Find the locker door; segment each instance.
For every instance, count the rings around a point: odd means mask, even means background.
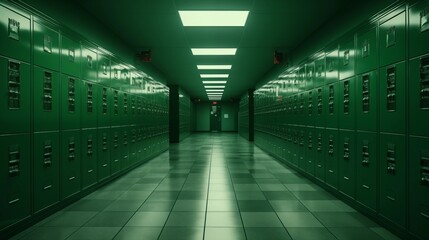
[[[428,9],[429,5],[426,1],[422,1],[409,8],[409,26],[408,24],[409,30],[409,45],[410,57],[415,57],[429,52],[429,46],[425,43],[429,42],[429,31],[427,31],[429,28],[429,13]]]
[[[305,65],[305,72],[306,80],[305,78],[306,85],[306,89],[312,89],[314,87],[315,83],[315,62],[310,62]]]
[[[370,29],[366,29],[361,32],[357,33],[356,64],[356,74],[360,74],[377,69],[378,65],[378,57],[377,34],[377,27],[370,27]]]
[[[111,135],[112,137],[110,143],[110,153],[111,171],[111,175],[113,175],[121,170],[121,162],[120,143],[120,133],[118,128],[111,128]]]
[[[59,130],[60,108],[59,109],[60,101],[60,84],[59,73],[43,69],[38,67],[34,67],[34,80],[33,97],[34,119],[34,132],[54,130]]]
[[[137,159],[137,133],[135,127],[129,127],[130,138],[129,151],[130,165],[134,165],[136,163]]]
[[[105,86],[96,86],[98,90],[97,91],[97,115],[98,127],[109,127],[110,125],[110,112],[112,97],[112,93],[111,89]]]
[[[79,78],[81,77],[81,52],[80,45],[79,41],[64,35],[62,35],[61,38],[61,69],[63,73],[72,76]]]
[[[311,89],[304,94],[304,98],[306,99],[305,106],[306,106],[305,110],[306,118],[306,125],[311,127],[315,126],[315,117],[314,117],[316,113],[315,110],[315,100],[316,100],[314,96],[315,90]]]
[[[325,141],[328,143],[324,146],[327,146],[326,157],[325,156],[326,166],[325,170],[326,172],[326,183],[332,187],[336,189],[338,188],[338,167],[339,169],[338,160],[338,130],[328,129],[326,129],[326,137]]]
[[[61,195],[61,199],[64,199],[77,193],[81,190],[81,151],[81,137],[80,130],[76,130],[74,131],[62,131],[61,134]]]
[[[97,73],[98,79],[99,84],[103,86],[110,86],[110,81],[111,67],[110,58],[106,55],[102,54],[98,54],[98,69]]]
[[[380,132],[401,133],[405,133],[405,120],[406,116],[405,111],[406,100],[405,95],[406,78],[405,63],[404,62],[385,67],[380,69],[380,93],[379,97],[380,109]]]
[[[315,63],[315,80],[313,83],[313,87],[316,88],[324,85],[325,81],[326,74],[325,63],[325,54],[323,54],[323,56],[316,60]],[[309,89],[311,89],[310,86]]]
[[[379,27],[379,46],[380,54],[379,52],[380,60],[380,66],[384,66],[404,60],[406,55],[406,37],[405,12],[402,12],[392,17],[384,22],[381,23]]]
[[[307,132],[306,147],[305,145],[306,150],[305,157],[306,157],[305,162],[306,162],[305,171],[311,175],[314,176],[315,170],[315,149],[316,151],[315,144],[315,137],[314,139],[315,133],[314,135],[315,131],[314,128],[310,127],[307,128]]]
[[[97,142],[97,130],[81,130],[82,138],[82,163],[81,167],[82,183],[82,188],[84,189],[91,186],[97,182],[98,159]]]
[[[325,182],[325,170],[326,166],[325,157],[325,153],[327,149],[325,145],[325,129],[321,128],[316,128],[315,131],[315,145],[316,151],[315,156],[316,154],[315,161],[315,174],[316,178],[323,182]]]
[[[297,157],[298,162],[298,166],[301,170],[305,171],[306,165],[306,159],[305,155],[306,149],[306,127],[299,127],[298,130],[298,146],[299,144],[298,151],[298,159]]]
[[[0,6],[0,24],[3,28],[0,28],[0,37],[2,44],[0,44],[0,55],[17,59],[21,61],[30,62],[30,46],[31,42],[30,27],[30,20],[28,16],[25,16],[20,13],[10,10],[6,7]]]
[[[55,71],[59,71],[60,62],[59,47],[59,35],[58,30],[54,29],[50,27],[46,24],[42,22],[34,21],[33,24],[33,36],[34,48],[33,46],[34,54],[34,64]]]
[[[378,166],[377,157],[377,137],[376,133],[368,132],[357,132],[356,145],[356,199],[358,202],[375,211],[377,204],[377,164]]]
[[[109,145],[110,141],[110,129],[108,128],[99,128],[98,130],[97,128],[98,138],[98,160],[99,158],[98,165],[98,180],[100,181],[105,179],[110,176],[110,149],[111,149]]]
[[[374,71],[357,76],[356,101],[356,125],[358,130],[362,130],[375,132],[377,125],[377,107],[378,79],[377,72],[375,69]]]
[[[338,157],[339,165],[339,191],[344,194],[353,199],[355,198],[356,173],[355,146],[355,132],[353,131],[339,130],[339,153]]]
[[[354,76],[355,72],[355,56],[356,56],[354,44],[354,36],[353,36],[348,39],[341,43],[340,42],[339,59],[339,79],[342,80]]]
[[[328,84],[333,83],[338,81],[339,77],[338,73],[339,65],[339,53],[338,48],[336,48],[327,53],[326,58],[326,75],[325,84]]]
[[[0,187],[2,194],[0,202],[0,209],[2,209],[2,213],[0,215],[0,230],[19,221],[29,216],[30,216],[31,207],[30,192],[30,163],[31,159],[30,150],[30,135],[10,135],[0,136],[0,156],[2,160],[1,163]]]
[[[35,213],[59,201],[60,197],[60,181],[59,177],[60,165],[59,132],[54,132],[50,133],[34,133],[34,164],[33,175],[34,193],[33,202]]]
[[[356,114],[355,116],[356,109],[355,111],[356,98],[355,93],[356,93],[355,88],[355,77],[353,77],[339,82],[339,110],[338,109],[339,115],[339,128],[344,129],[351,130],[355,129]]]
[[[0,77],[2,80],[0,83],[0,103],[1,101],[0,110],[2,116],[0,119],[0,134],[11,133],[19,133],[30,132],[30,112],[30,89],[31,85],[30,78],[30,65],[17,61],[0,57]]]
[[[317,101],[314,103],[316,104],[315,109],[315,126],[318,127],[325,127],[326,124],[325,109],[327,106],[324,105],[324,98],[323,94],[324,90],[323,91],[324,87],[319,87],[321,88],[317,88],[315,92],[316,96],[315,96]]]
[[[98,99],[98,85],[95,84],[91,82],[83,81],[82,82],[82,89],[81,96],[82,102],[81,107],[81,119],[82,123],[81,124],[82,128],[96,128],[97,126],[97,117],[98,107],[97,109],[98,104],[96,104],[96,100]]]
[[[422,239],[429,239],[429,231],[426,229],[429,224],[429,167],[429,138],[410,137],[410,150],[409,152],[410,160],[409,185],[409,228],[412,233]]]
[[[83,45],[82,46],[82,58],[81,62],[82,76],[82,80],[88,81],[93,83],[97,83],[98,82],[97,75],[97,68],[98,70],[97,61],[98,61],[97,56],[97,51],[95,46]]]
[[[120,153],[122,158],[121,163],[121,170],[127,169],[130,165],[129,149],[130,139],[130,135],[127,127],[122,127],[120,132],[122,136],[121,139],[122,141],[120,142],[121,146],[121,148]]]
[[[427,120],[429,116],[429,54],[412,60],[409,63],[410,68],[409,71],[410,76],[409,83],[409,111],[410,115],[409,119],[410,121],[409,126],[410,130],[410,134],[415,135],[425,136],[429,136],[429,129],[427,126]]]
[[[61,121],[60,125],[62,130],[76,129],[80,129],[81,123],[81,89],[82,91],[81,85],[81,81],[77,78],[65,75],[62,75],[61,86]]]
[[[339,86],[338,82],[336,82],[325,86],[324,94],[324,104],[322,105],[326,106],[323,110],[325,111],[326,121],[326,127],[329,128],[338,128],[339,113],[339,106],[338,102],[339,96],[343,93],[339,91]]]
[[[120,124],[120,114],[119,116],[120,108],[119,95],[119,91],[114,89],[113,90],[113,107],[109,109],[111,109],[111,115],[110,113],[111,119],[111,126],[119,126]]]
[[[380,196],[380,213],[391,221],[404,228],[405,228],[406,218],[406,208],[404,207],[406,204],[406,149],[405,151],[406,144],[404,135],[380,134],[380,150],[379,154],[380,166],[379,170],[380,180],[379,188]]]

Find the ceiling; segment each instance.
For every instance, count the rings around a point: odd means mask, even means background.
[[[152,62],[144,64],[150,64],[164,75],[169,84],[177,84],[193,98],[208,100],[206,92],[199,74],[204,73],[229,73],[222,100],[241,97],[249,88],[253,88],[274,66],[273,61],[273,55],[275,50],[285,53],[291,51],[346,4],[347,0],[156,0],[123,0],[119,1],[93,0],[73,0],[78,2],[89,12],[97,18],[128,45],[137,52],[144,50],[151,49],[152,53]],[[249,10],[247,21],[245,27],[183,27],[177,10]],[[236,56],[193,56],[189,48],[205,48],[203,47],[237,48]],[[232,64],[232,70],[198,70],[196,64]]]

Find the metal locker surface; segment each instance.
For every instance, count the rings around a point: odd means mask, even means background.
[[[394,63],[399,62],[404,60],[406,56],[406,24],[405,13],[404,11],[392,17],[379,25],[379,48],[380,66],[385,66]]]
[[[30,134],[22,134],[20,135],[8,135],[0,136],[0,158],[2,159],[0,167],[1,172],[0,177],[0,188],[2,195],[0,202],[0,209],[2,209],[2,214],[0,214],[0,229],[11,225],[29,216],[31,210],[30,187],[31,183],[30,178],[31,155]]]
[[[304,93],[305,102],[304,103],[304,115],[306,115],[306,125],[310,127],[314,127],[315,125],[315,119],[317,103],[316,89],[311,89]]]
[[[81,166],[82,186],[82,190],[93,185],[97,182],[98,166],[98,152],[97,145],[98,147],[97,130],[95,129],[87,129],[81,131],[81,136],[82,142],[81,140],[82,158]]]
[[[429,117],[429,55],[425,55],[411,60],[409,63],[409,106],[408,104],[409,112],[409,130],[411,135],[425,136],[429,136],[429,129],[427,126],[427,121]]]
[[[336,129],[326,129],[325,132],[326,136],[325,141],[326,141],[325,145],[326,147],[325,156],[326,166],[325,170],[326,174],[326,183],[331,187],[335,189],[338,189],[339,176],[338,173],[339,168],[338,159],[339,155],[338,154],[339,147],[338,134],[338,130]]]
[[[30,21],[29,17],[5,7],[0,5],[0,25],[2,26],[0,29],[0,37],[2,44],[0,44],[0,55],[20,60],[26,62],[30,62],[30,48],[31,42],[30,25]]]
[[[44,69],[34,66],[34,78],[33,95],[34,123],[34,132],[46,131],[50,131],[59,130],[60,116],[60,75],[56,72],[49,70]]]
[[[315,140],[314,142],[316,151],[315,152],[315,177],[319,180],[323,182],[325,182],[325,170],[326,166],[325,153],[327,151],[327,147],[325,143],[326,136],[325,133],[325,129],[323,128],[315,128],[314,134]]]
[[[31,112],[31,89],[30,67],[28,64],[18,61],[1,57],[0,58],[0,79],[3,79],[0,83],[0,103],[1,101],[0,110],[2,116],[0,119],[0,134],[8,134],[25,133],[30,132],[31,122],[30,114]]]
[[[307,146],[306,143],[307,130],[306,127],[301,126],[300,128],[299,126],[297,132],[298,136],[298,149],[297,147],[298,152],[297,156],[298,166],[301,170],[305,171],[306,167],[306,157],[305,155]]]
[[[313,87],[318,87],[323,86],[325,82],[326,72],[325,59],[326,61],[325,55],[323,52],[322,57],[319,57],[315,62],[315,79],[313,83]]]
[[[61,160],[60,171],[61,187],[60,189],[61,199],[67,198],[77,193],[81,190],[81,162],[82,160],[81,155],[82,151],[81,146],[81,134],[80,130],[76,130],[72,131],[61,131]]]
[[[380,181],[379,184],[380,214],[405,229],[406,223],[406,198],[406,143],[404,135],[380,134],[380,142],[379,159],[380,163],[379,174]]]
[[[420,1],[420,2],[409,8],[409,20],[408,24],[409,30],[409,53],[410,57],[415,57],[429,52],[429,48],[427,43],[429,42],[429,10],[428,12],[429,5],[427,1]]]
[[[86,81],[82,81],[81,100],[81,127],[84,128],[96,128],[97,126],[97,118],[98,108],[97,99],[99,98],[99,94],[98,89],[99,91],[99,87],[98,85],[91,82]]]
[[[361,130],[375,132],[377,128],[377,116],[378,108],[377,103],[378,95],[378,77],[377,70],[376,70],[357,76],[356,91],[356,129]]]
[[[130,133],[128,127],[121,127],[119,132],[120,136],[120,140],[119,144],[120,146],[121,170],[127,169],[130,165],[129,149],[130,141]]]
[[[343,42],[340,43],[339,54],[339,78],[340,80],[344,79],[349,78],[355,75],[355,59],[356,55],[355,48],[354,35]]]
[[[356,135],[356,177],[356,201],[362,204],[372,210],[375,211],[377,207],[377,195],[378,191],[377,176],[377,168],[378,164],[377,151],[377,134],[372,132],[362,132],[358,131]]]
[[[98,139],[98,172],[98,181],[104,180],[110,176],[110,172],[111,168],[110,163],[111,146],[110,142],[111,142],[110,128],[99,128],[97,129]]]
[[[47,132],[43,133],[34,133],[34,153],[33,176],[34,191],[33,200],[34,211],[37,212],[56,203],[60,200],[60,157],[59,132]]]
[[[59,71],[60,66],[59,43],[59,34],[57,30],[38,20],[34,20],[33,23],[33,40],[34,44],[33,48],[34,56],[33,55],[35,65],[50,69],[55,71]]]
[[[356,58],[356,74],[360,74],[374,70],[378,68],[378,56],[377,33],[377,27],[372,26],[367,29],[360,31],[357,35]]]
[[[98,54],[98,72],[97,70],[98,83],[103,86],[110,86],[111,82],[110,83],[111,73],[111,65],[109,56],[108,56],[104,54]]]
[[[120,148],[121,143],[120,141],[121,137],[120,128],[110,128],[111,137],[110,144],[110,160],[111,166],[110,171],[112,176],[113,175],[117,173],[121,170],[121,159],[122,161],[121,152],[121,146]]]
[[[81,50],[79,41],[67,36],[63,35],[61,37],[61,67],[62,73],[79,78],[81,77]]]
[[[341,129],[354,130],[356,127],[356,98],[356,77],[350,77],[352,78],[345,79],[339,82],[339,93],[338,102],[339,128]]]
[[[70,76],[66,75],[62,75],[61,80],[61,101],[60,112],[61,110],[60,126],[62,130],[80,129],[81,125],[81,100],[82,84],[81,80],[75,77]]]
[[[380,110],[380,132],[393,133],[405,133],[406,117],[405,111],[406,103],[406,77],[405,62],[400,63],[384,67],[380,69],[379,102]]]
[[[82,58],[81,62],[82,74],[82,80],[85,80],[93,83],[97,83],[98,81],[97,76],[97,72],[98,68],[97,65],[98,61],[97,56],[97,50],[95,46],[82,45],[82,54],[81,58]]]
[[[306,89],[311,89],[314,87],[315,83],[315,63],[314,61],[306,64],[305,65],[305,79]]]
[[[324,101],[323,106],[324,116],[326,116],[326,120],[325,118],[327,128],[338,128],[339,112],[339,96],[343,94],[340,90],[339,86],[339,82],[335,82],[325,86],[324,89]]]
[[[338,73],[339,65],[339,51],[337,47],[336,48],[326,53],[326,73],[325,84],[329,84],[335,82],[337,82],[339,79],[339,71]]]
[[[429,225],[429,201],[428,203],[429,195],[429,138],[410,137],[409,166],[409,179],[408,183],[409,195],[409,228],[411,233],[422,239],[429,239],[429,232],[427,228]]]
[[[130,165],[134,165],[136,163],[137,159],[137,134],[136,130],[134,126],[130,126],[128,130],[129,136],[129,159]]]
[[[309,174],[313,176],[314,176],[315,172],[315,160],[316,162],[315,155],[316,148],[315,129],[312,127],[307,127],[307,131],[305,151],[306,162],[305,171]]]
[[[315,88],[314,94],[314,98],[316,101],[314,102],[315,106],[315,126],[318,127],[325,127],[327,118],[325,117],[326,115],[327,110],[325,109],[329,106],[326,106],[324,99],[325,99],[324,92],[327,90],[323,86],[316,89]]]
[[[356,176],[356,161],[355,156],[356,148],[355,135],[355,131],[339,130],[339,143],[338,147],[339,155],[338,153],[339,168],[338,173],[339,171],[339,191],[344,194],[353,199],[355,198]]]
[[[95,103],[97,106],[97,126],[100,127],[109,127],[111,123],[110,122],[110,117],[112,105],[113,97],[113,92],[111,88],[105,86],[99,85],[95,85],[95,86],[97,93],[97,97],[95,101]]]

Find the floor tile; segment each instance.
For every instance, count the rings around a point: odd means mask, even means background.
[[[292,192],[298,199],[303,200],[338,200],[334,196],[330,194],[325,191],[294,191]]]
[[[227,240],[246,240],[246,236],[243,228],[218,228],[206,227],[205,229],[205,233],[204,240],[220,240],[218,239]]]
[[[166,226],[171,227],[203,227],[205,222],[205,212],[171,212],[171,213],[167,221]]]
[[[50,221],[42,225],[45,226],[50,226],[69,227],[77,227],[82,226],[97,214],[99,212],[79,211],[66,211],[61,214]]]
[[[376,224],[362,215],[358,213],[354,213],[328,212],[315,212],[314,214],[324,226],[329,227],[368,227],[377,226],[377,224]]]
[[[236,191],[236,196],[237,200],[266,200],[266,198],[262,191],[238,191],[237,193]]]
[[[143,203],[143,201],[135,200],[118,200],[114,202],[113,202],[107,207],[103,210],[106,211],[137,211],[137,209],[139,209]]]
[[[176,200],[180,192],[178,191],[155,191],[148,197],[147,201],[167,201]]]
[[[243,225],[241,220],[240,213],[236,212],[208,212],[207,215],[206,223],[206,227],[242,227]]]
[[[320,190],[320,187],[318,187],[313,184],[301,184],[297,183],[299,184],[284,184],[290,192],[291,191],[315,191]]]
[[[283,226],[276,214],[277,213],[271,212],[241,212],[242,219],[245,227],[283,227]]]
[[[365,227],[336,227],[334,228],[329,228],[329,231],[333,232],[331,233],[336,236],[338,240],[360,240],[364,239],[379,240],[384,240],[382,237],[370,229]]]
[[[79,201],[64,209],[64,211],[101,211],[104,209],[114,201],[112,200],[99,200],[87,199],[83,199]]]
[[[235,211],[239,211],[237,203],[237,201],[233,200],[213,200],[209,199],[208,202],[207,211],[229,211],[227,212]]]
[[[206,211],[206,200],[177,200],[174,206],[172,211],[194,211]]]
[[[308,212],[308,209],[298,200],[270,200],[269,202],[274,210],[274,211],[279,212]]]
[[[277,214],[285,227],[289,228],[290,227],[323,227],[323,226],[311,213],[305,212],[277,212]]]
[[[19,239],[26,240],[53,240],[53,239],[57,240],[61,240],[65,239],[75,232],[80,228],[77,227],[38,227],[22,238]]]
[[[168,212],[136,212],[132,217],[129,221],[128,220],[127,226],[137,226],[156,227],[160,227],[164,226],[167,219],[170,213]]]
[[[264,184],[258,183],[261,190],[264,191],[288,191],[284,185],[282,184]]]
[[[281,228],[274,227],[262,228],[264,227],[250,228],[246,227],[245,229],[246,235],[248,240],[292,240],[285,228],[281,227]],[[318,238],[313,238],[316,239]]]
[[[265,195],[266,199],[271,200],[296,200],[296,198],[291,192],[287,191],[264,191],[263,194]]]
[[[371,230],[375,232],[384,239],[387,240],[400,240],[400,238],[395,235],[384,228],[382,227],[372,227]]]
[[[301,201],[310,211],[315,212],[356,212],[356,210],[345,204],[341,201],[337,200],[303,200]]]
[[[203,240],[204,228],[200,227],[201,228],[191,227],[183,228],[185,227],[165,227],[162,231],[161,236],[160,234],[159,240]]]
[[[267,212],[274,211],[269,202],[264,200],[241,200],[243,201],[238,201],[239,208],[241,212]]]
[[[121,227],[125,225],[127,221],[131,218],[134,213],[135,212],[101,212],[98,214],[85,224],[86,227]]]
[[[159,235],[160,235],[162,228],[163,227],[130,227],[126,226],[121,229],[121,230],[116,236],[113,240],[143,240],[141,239],[148,240],[157,240]]]
[[[288,227],[287,230],[291,236],[293,240],[316,240],[314,239],[321,240],[337,240],[337,239],[330,231],[325,228],[315,227],[317,228],[301,227]]]
[[[138,211],[145,212],[170,212],[172,209],[175,203],[175,201],[146,201],[138,210]]]
[[[121,228],[119,227],[82,227],[68,238],[68,240],[100,240],[113,239],[118,232],[119,232]]]

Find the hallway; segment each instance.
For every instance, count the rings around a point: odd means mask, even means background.
[[[142,239],[146,240],[157,239],[203,239],[207,240],[218,239],[226,240],[253,239],[292,239],[296,240],[317,239],[330,239],[347,240],[351,239],[386,240],[399,239],[392,234],[278,161],[236,134],[226,133],[209,134],[205,133],[192,135],[179,144],[171,145],[169,150],[70,206],[17,235],[12,239],[92,239]]]

